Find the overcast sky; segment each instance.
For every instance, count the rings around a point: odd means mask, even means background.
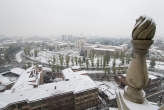
[[[111,36],[131,36],[131,32],[135,23],[135,19],[141,15],[146,15],[152,17],[155,21],[157,25],[157,29],[156,36],[164,36],[164,0],[0,0],[0,34],[3,34],[11,36],[31,36],[35,35],[46,36],[52,35],[71,34],[77,35],[80,34],[86,35]]]

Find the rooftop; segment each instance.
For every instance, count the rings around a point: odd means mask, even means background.
[[[73,72],[70,68],[63,70],[63,74],[66,80],[62,81],[56,82],[40,85],[36,88],[34,88],[31,86],[27,84],[29,74],[27,72],[31,71],[34,68],[30,67],[26,72],[22,74],[17,82],[13,87],[12,90],[1,93],[0,92],[0,97],[4,100],[0,100],[0,108],[3,108],[12,103],[15,103],[21,101],[25,101],[29,102],[42,99],[43,98],[49,97],[53,95],[61,94],[69,92],[73,92],[75,94],[84,91],[92,89],[97,88],[97,87],[93,80],[91,80],[88,76],[84,75],[77,74],[77,72]],[[31,95],[32,94],[34,95]]]

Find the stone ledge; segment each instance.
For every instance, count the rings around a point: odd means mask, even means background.
[[[150,102],[145,99],[143,104],[139,104],[129,101],[128,100],[124,98],[123,93],[124,95],[124,91],[122,91],[118,90],[116,93],[117,99],[117,103],[119,108],[117,109],[120,110],[159,110],[159,107],[156,105],[151,104],[151,102]]]

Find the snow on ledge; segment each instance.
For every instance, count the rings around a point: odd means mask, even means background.
[[[116,91],[118,92],[117,95],[120,93],[119,97],[117,97],[121,99],[122,98],[124,104],[125,102],[125,104],[129,109],[130,110],[157,110],[160,108],[156,105],[153,105],[152,103],[145,99],[144,103],[142,104],[138,104],[130,101],[125,98],[124,99],[123,93],[124,95],[124,91]]]

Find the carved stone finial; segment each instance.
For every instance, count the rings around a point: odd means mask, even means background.
[[[150,18],[142,16],[140,16],[136,21],[135,27],[134,28],[132,32],[132,36],[133,40],[152,40],[152,39],[154,36],[156,30],[156,26],[153,20]]]
[[[136,103],[142,103],[144,102],[145,94],[143,90],[147,85],[149,80],[148,79],[148,75],[146,61],[146,54],[149,48],[153,42],[153,40],[152,40],[154,36],[156,28],[156,26],[152,19],[149,19],[151,18],[141,16],[142,17],[138,17],[140,18],[136,20],[136,23],[134,28],[132,32],[132,36],[133,40],[132,41],[134,57],[132,60],[131,64],[129,66],[127,73],[126,81],[128,86],[125,88],[124,97],[129,100]]]

